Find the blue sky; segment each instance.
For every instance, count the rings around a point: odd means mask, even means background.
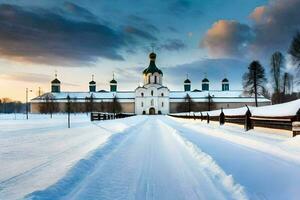
[[[114,72],[118,81],[120,90],[134,90],[141,81],[142,69],[148,66],[148,55],[153,45],[157,55],[157,64],[164,72],[164,83],[172,90],[183,90],[182,83],[188,73],[192,83],[193,89],[200,88],[200,83],[205,74],[211,80],[213,89],[220,89],[220,82],[224,76],[229,78],[232,89],[241,89],[241,78],[251,60],[256,59],[260,60],[268,70],[269,58],[272,52],[279,50],[286,54],[291,39],[300,26],[298,9],[300,5],[300,0],[204,0],[200,1],[184,0],[154,0],[150,1],[142,0],[117,0],[113,1],[81,0],[68,1],[54,0],[1,0],[0,5],[0,71],[1,97],[10,97],[24,101],[24,92],[26,87],[33,89],[31,97],[35,96],[38,87],[47,92],[50,87],[49,82],[54,76],[55,69],[62,84],[62,90],[84,91],[88,89],[88,82],[94,73],[97,84],[97,89],[108,89],[108,82]]]

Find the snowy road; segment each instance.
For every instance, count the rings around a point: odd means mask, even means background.
[[[87,161],[78,164],[77,168],[57,184],[44,191],[35,193],[33,199],[56,199],[64,193],[64,199],[168,199],[230,199],[232,198],[241,199],[245,198],[243,192],[239,185],[226,185],[218,178],[231,179],[225,175],[219,177],[217,173],[224,173],[216,165],[214,169],[207,168],[206,163],[201,163],[194,154],[194,150],[187,146],[171,127],[155,117],[149,117],[146,121],[128,130],[121,135],[117,135],[105,147],[100,149]],[[85,168],[84,177],[78,178],[82,172],[82,164]],[[199,152],[200,157],[207,155]]]
[[[240,199],[300,199],[300,187],[299,183],[300,177],[300,137],[289,138],[252,131],[246,134],[241,128],[223,127],[214,124],[209,125],[194,120],[180,120],[163,116],[137,116],[125,119],[103,122],[90,126],[80,121],[81,131],[89,131],[93,133],[87,136],[77,133],[78,137],[85,142],[77,142],[76,153],[80,152],[80,145],[95,144],[90,153],[86,153],[87,147],[83,148],[85,152],[76,157],[76,162],[69,162],[70,167],[65,167],[60,172],[60,167],[64,166],[61,159],[53,163],[58,165],[57,169],[49,167],[43,168],[42,172],[47,173],[57,170],[62,175],[46,184],[39,185],[46,176],[34,171],[33,179],[37,187],[33,186],[23,192],[27,199],[88,199],[129,199]],[[0,195],[6,199],[18,199],[14,194],[18,192],[9,185],[15,184],[20,187],[25,184],[33,184],[30,178],[21,176],[21,179],[13,180],[8,184],[0,184]],[[75,157],[72,153],[62,154],[61,158]],[[90,143],[93,139],[98,138],[98,142]],[[73,138],[64,136],[67,142]],[[97,130],[100,134],[96,134]]]

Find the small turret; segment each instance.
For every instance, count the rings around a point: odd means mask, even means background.
[[[209,91],[209,80],[206,78],[205,77],[202,81],[202,91]]]
[[[110,91],[112,92],[116,92],[117,90],[117,82],[114,78],[114,74],[113,73],[113,78],[110,82]]]
[[[228,91],[229,89],[229,82],[227,78],[224,78],[222,81],[222,91]]]
[[[89,83],[89,91],[92,92],[96,92],[96,82],[94,80],[94,75],[92,75],[92,79]]]
[[[57,73],[55,73],[55,79],[51,81],[51,92],[54,93],[59,93],[60,91],[60,86],[61,82],[57,79]]]
[[[191,82],[188,78],[188,74],[187,77],[185,81],[184,82],[184,91],[191,91]]]

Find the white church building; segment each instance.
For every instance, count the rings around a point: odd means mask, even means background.
[[[61,83],[56,77],[51,83],[51,92],[46,93],[31,100],[31,112],[36,113],[49,112],[49,108],[53,109],[53,106],[49,106],[49,102],[56,105],[55,112],[66,112],[67,102],[71,102],[74,108],[74,112],[86,112],[90,111],[109,112],[115,111],[116,102],[118,102],[118,112],[141,114],[165,114],[188,111],[201,111],[225,108],[237,108],[245,105],[253,106],[255,103],[255,98],[244,94],[242,90],[230,90],[228,79],[224,78],[220,83],[220,90],[210,90],[210,81],[206,78],[202,79],[201,89],[191,90],[191,81],[187,79],[183,81],[183,91],[171,91],[163,84],[163,73],[155,64],[156,55],[153,51],[149,56],[150,60],[149,66],[143,72],[143,85],[138,87],[133,91],[118,91],[117,87],[118,83],[114,78],[110,82],[110,91],[100,90],[96,91],[96,83],[93,79],[89,83],[89,91],[84,92],[79,92],[61,91]],[[260,95],[258,101],[259,106],[271,104],[270,100]]]

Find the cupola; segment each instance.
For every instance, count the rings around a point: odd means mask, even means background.
[[[229,89],[229,82],[227,78],[224,78],[222,81],[222,91],[228,91]]]
[[[89,91],[92,92],[96,92],[96,82],[94,80],[94,75],[92,75],[92,79],[89,83]]]
[[[117,90],[117,82],[114,78],[114,74],[113,73],[113,78],[110,82],[110,91],[112,92],[116,92]]]
[[[144,84],[162,84],[162,78],[163,74],[161,70],[156,66],[155,62],[156,58],[156,54],[153,52],[149,54],[149,56],[150,62],[148,67],[143,71],[144,79]]]
[[[202,81],[202,91],[209,91],[209,80],[206,78],[205,77]]]
[[[191,91],[191,82],[188,78],[188,74],[187,77],[185,81],[184,82],[184,91]]]
[[[61,82],[57,79],[57,73],[55,73],[55,79],[51,81],[51,92],[54,93],[59,93],[60,91],[60,86]]]

